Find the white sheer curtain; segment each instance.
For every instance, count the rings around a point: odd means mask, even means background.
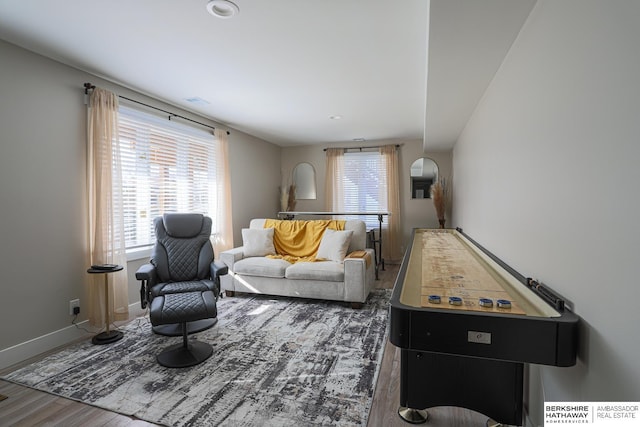
[[[379,149],[386,174],[384,178],[385,184],[380,188],[386,188],[386,194],[382,194],[380,200],[381,204],[385,204],[386,199],[386,206],[379,206],[378,209],[386,210],[390,213],[387,218],[387,225],[383,227],[382,246],[384,259],[396,261],[401,259],[400,243],[402,239],[400,225],[399,168],[397,149],[396,145],[386,145]],[[326,155],[327,161],[325,184],[325,207],[330,211],[344,211],[344,178],[345,174],[344,159],[344,149],[327,149]]]
[[[344,164],[344,149],[340,148],[328,148],[326,151],[326,157],[327,161],[326,165],[325,186],[325,208],[329,211],[338,212],[344,210],[344,191],[343,186]]]
[[[396,145],[387,145],[380,148],[380,152],[383,158],[387,175],[386,177],[387,201],[387,209],[389,212],[387,234],[383,240],[383,258],[390,260],[399,260],[403,257],[400,248],[400,243],[402,238],[400,224],[400,199],[399,195],[400,191],[399,182],[399,163]]]
[[[212,243],[214,247],[214,253],[216,257],[223,251],[234,247],[232,221],[232,211],[228,149],[228,137],[227,132],[216,128],[214,134],[218,142],[216,181],[218,183],[215,196],[217,207],[216,211],[213,215],[215,223],[214,230],[217,230],[213,237]]]
[[[100,88],[96,88],[91,92],[88,115],[87,176],[88,190],[88,265],[101,264],[116,264],[124,266],[124,270],[108,274],[109,284],[109,318],[115,320],[128,320],[128,284],[122,206],[122,182],[118,142],[118,96],[111,92]],[[102,274],[89,274],[88,279],[88,316],[90,324],[97,327],[105,325],[105,299],[104,278]]]

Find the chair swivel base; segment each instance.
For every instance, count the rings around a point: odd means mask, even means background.
[[[182,327],[180,323],[176,323],[174,324],[165,324],[153,326],[152,329],[154,333],[165,336],[182,336]],[[190,334],[203,331],[212,327],[217,323],[217,318],[210,319],[204,319],[195,321],[187,322],[187,334]]]
[[[111,331],[107,332],[103,332],[96,335],[92,338],[92,343],[97,345],[101,345],[108,344],[118,341],[123,338],[123,332],[119,331]]]
[[[213,354],[213,347],[209,344],[193,340],[191,340],[186,347],[182,344],[172,346],[166,349],[156,356],[158,363],[163,366],[171,368],[180,368],[194,366],[208,359]]]

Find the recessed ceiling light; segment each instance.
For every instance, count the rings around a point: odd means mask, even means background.
[[[333,120],[338,120],[342,119],[342,116],[338,115],[332,115],[328,117]]]
[[[355,142],[364,142],[365,140],[365,138],[360,137],[358,138],[353,138],[352,140]]]
[[[239,13],[239,7],[234,3],[228,0],[210,0],[207,5],[207,11],[214,16],[219,18],[226,19],[231,18]]]

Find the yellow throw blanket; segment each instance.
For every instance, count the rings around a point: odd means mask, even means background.
[[[346,220],[285,220],[265,219],[264,228],[274,228],[274,237],[273,242],[277,255],[269,255],[268,258],[273,258],[284,259],[289,262],[294,263],[300,261],[312,262],[316,260],[316,257],[324,231],[328,228],[335,230],[344,230]]]

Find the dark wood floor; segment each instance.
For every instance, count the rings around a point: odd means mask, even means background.
[[[99,426],[118,427],[132,427],[153,426],[153,424],[70,400],[55,396],[5,381],[0,380],[0,395],[7,397],[0,402],[0,426],[80,426],[95,427]],[[387,341],[367,427],[407,427],[412,425],[403,421],[398,415],[399,391],[400,351]],[[434,427],[484,427],[487,419],[485,416],[464,409],[443,407],[429,410],[429,420],[425,426]],[[385,270],[380,272],[380,277],[377,283],[378,288],[393,288],[399,265],[387,265]],[[7,374],[5,369],[1,374]]]

